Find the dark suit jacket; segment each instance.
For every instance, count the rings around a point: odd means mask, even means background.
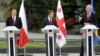
[[[48,18],[47,16],[45,19],[44,17],[42,24],[42,28],[46,26],[46,25],[50,25]],[[55,25],[57,27],[56,19],[53,18],[52,21],[52,25]]]
[[[50,25],[50,23],[47,16],[45,19],[44,17],[42,24],[42,28],[46,26],[46,25]],[[55,25],[57,27],[56,19],[54,17],[52,20],[52,25]],[[47,36],[47,34],[45,34],[45,39]],[[55,36],[57,35],[55,34],[54,34]]]
[[[83,25],[85,24],[83,23],[88,23],[96,25],[96,20],[95,22],[96,19],[94,13],[91,13],[88,21],[87,18],[87,13],[84,13],[82,17],[82,20],[79,22]]]
[[[42,24],[42,28],[46,26],[47,25],[51,25],[48,19],[48,17],[46,17],[45,19],[44,17]],[[52,36],[51,38],[50,36],[49,41],[50,47],[49,45],[50,49],[50,55],[52,56],[53,55],[52,51],[53,53],[53,49],[52,45],[53,47],[52,40]],[[47,33],[45,33],[46,45],[46,56],[48,56],[48,42]],[[56,52],[55,49],[56,49],[55,46],[56,34],[55,32],[54,35],[54,49],[55,47],[54,51],[54,53],[55,51],[54,56]],[[56,19],[53,18],[52,21],[52,25],[55,25],[57,27]]]
[[[16,18],[15,25],[13,25],[13,23],[12,16],[11,16],[7,18],[6,22],[6,26],[15,26],[19,29],[22,27],[22,22],[20,17],[16,16]]]

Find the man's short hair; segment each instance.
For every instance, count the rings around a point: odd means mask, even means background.
[[[16,8],[12,8],[11,11],[14,10],[18,11],[17,10]]]
[[[55,12],[52,10],[48,10],[48,16],[51,12]]]

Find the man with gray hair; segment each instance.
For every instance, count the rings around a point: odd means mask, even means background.
[[[91,12],[91,7],[92,9],[91,5],[86,5],[86,9],[85,7],[86,13],[83,14],[82,18],[79,18],[80,22],[80,24],[85,25],[93,24],[94,26],[96,24],[95,20],[95,16],[94,13]],[[84,41],[82,37],[82,42],[81,47],[80,56],[84,56]],[[90,35],[88,39],[89,41],[88,45],[89,43],[89,56],[91,56],[91,36]],[[88,30],[89,33],[91,30]]]

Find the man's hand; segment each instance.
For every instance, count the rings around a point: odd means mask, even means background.
[[[79,23],[82,19],[83,18],[79,16]]]

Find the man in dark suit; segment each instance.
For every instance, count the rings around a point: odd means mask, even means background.
[[[91,12],[91,5],[87,5],[86,8],[86,13],[83,14],[82,18],[78,19],[80,20],[80,24],[85,25],[94,24],[95,25],[96,24],[95,20],[95,16],[94,13]],[[82,37],[82,42],[81,47],[80,56],[84,56],[84,42],[83,44],[84,41]],[[89,41],[88,45],[89,43],[89,56],[91,56],[91,36],[90,35],[88,39]],[[89,34],[91,30],[88,30]]]
[[[57,26],[56,19],[52,17],[54,17],[54,11],[53,10],[49,10],[48,13],[48,17],[44,18],[43,22],[42,27],[45,27],[47,25],[53,25]],[[52,42],[52,37],[49,37],[49,41],[50,47],[49,45],[50,49],[50,56],[54,56],[53,55],[52,49],[53,51]],[[48,47],[48,42],[47,44],[48,40],[47,42],[48,37],[47,39],[47,34],[45,34],[46,42],[46,55],[48,56],[48,49],[47,51]],[[56,38],[56,34],[54,34],[55,36],[54,37]],[[51,32],[53,31],[48,31]],[[54,38],[54,40],[55,40],[55,39]]]
[[[11,16],[7,18],[6,23],[6,27],[9,26],[16,26],[19,30],[22,26],[21,18],[17,16],[17,12],[16,9],[12,9],[11,13],[12,15]],[[13,53],[13,38],[11,36],[10,40],[10,44],[11,56],[15,55]],[[16,35],[19,36],[19,34]],[[12,34],[12,31],[11,32]]]
[[[19,30],[22,26],[21,18],[16,15],[17,13],[16,9],[12,9],[11,15],[12,14],[11,16],[7,18],[6,22],[6,26],[16,26]]]

